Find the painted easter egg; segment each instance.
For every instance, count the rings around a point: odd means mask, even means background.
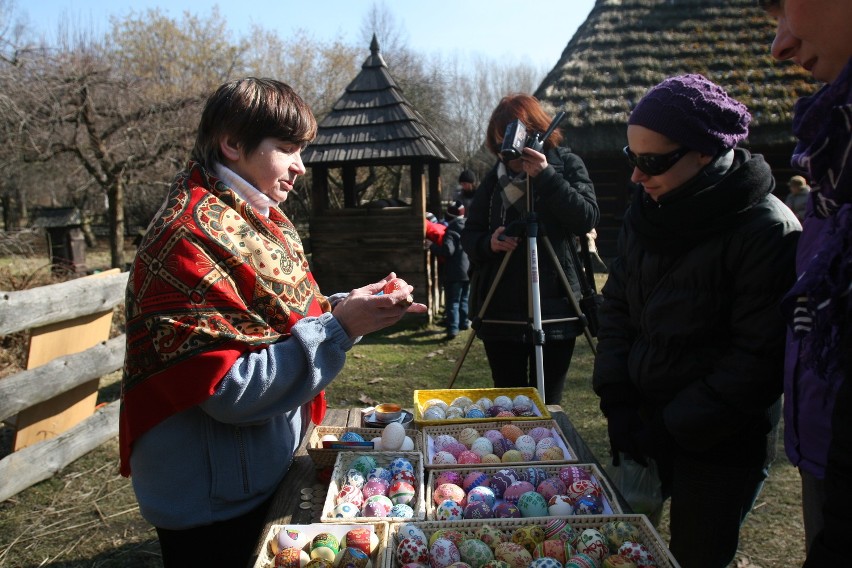
[[[410,461],[402,457],[397,457],[391,461],[388,467],[391,473],[392,478],[396,479],[399,474],[403,471],[407,471],[414,472],[414,467]]]
[[[504,395],[499,396],[495,397],[493,401],[494,405],[502,407],[504,409],[511,410],[513,406],[512,398]]]
[[[434,489],[432,497],[435,504],[439,504],[444,501],[449,500],[455,501],[461,504],[465,499],[466,494],[463,489],[457,485],[448,483],[445,483]]]
[[[334,568],[371,568],[372,564],[368,554],[357,548],[342,548],[335,558],[334,563]]]
[[[565,495],[553,495],[548,501],[548,510],[550,516],[568,516],[574,514],[573,500]]]
[[[403,564],[416,563],[425,564],[429,562],[429,551],[425,542],[415,538],[409,537],[401,540],[398,545],[396,550],[398,561]]]
[[[386,495],[389,486],[382,480],[373,478],[366,483],[361,491],[365,501],[373,496],[380,495]]]
[[[417,485],[417,480],[414,472],[405,470],[403,470],[394,476],[394,481],[403,481],[409,483],[414,486]]]
[[[300,548],[292,547],[288,547],[278,551],[274,556],[273,563],[274,568],[301,568],[307,565],[310,560],[309,556],[305,551]]]
[[[595,559],[588,555],[583,553],[576,553],[565,563],[564,568],[598,568],[598,563]]]
[[[368,474],[367,479],[368,482],[373,479],[378,479],[382,480],[389,485],[393,477],[392,473],[389,469],[382,467],[376,467],[371,470]]]
[[[415,494],[415,490],[414,486],[407,482],[403,481],[393,481],[390,486],[388,491],[388,495],[394,504],[409,504],[414,498]]]
[[[341,518],[345,519],[354,518],[360,513],[360,509],[354,503],[344,502],[336,505],[332,511],[332,516],[335,518]]]
[[[587,554],[596,560],[599,565],[605,557],[609,555],[609,548],[606,543],[606,539],[597,529],[589,528],[582,531],[579,535],[575,544],[577,552]]]
[[[456,457],[448,451],[443,450],[435,453],[433,457],[432,463],[438,465],[458,464]]]
[[[397,533],[399,539],[401,540],[407,538],[413,538],[427,544],[428,542],[428,538],[421,528],[411,523],[405,523],[400,526]]]
[[[525,434],[514,440],[515,448],[522,453],[525,461],[530,461],[535,457],[536,443],[534,439],[530,436]]]
[[[574,515],[598,515],[604,512],[603,502],[601,497],[593,495],[586,495],[574,501]]]
[[[367,554],[371,554],[375,550],[379,543],[379,537],[373,532],[366,528],[355,528],[349,530],[340,541],[340,548],[358,548]]]
[[[370,471],[377,466],[376,460],[372,456],[366,455],[361,455],[353,460],[350,465],[350,469],[355,469],[361,473],[364,477],[366,479]]]
[[[448,406],[454,406],[463,409],[474,403],[469,397],[465,396],[461,396],[454,399]]]
[[[503,534],[503,532],[489,524],[483,524],[477,529],[475,534],[476,538],[487,544],[487,545],[493,549],[498,544],[509,540],[507,536]]]
[[[466,497],[469,504],[475,502],[485,502],[492,510],[496,504],[496,497],[493,491],[490,487],[482,486],[476,486],[468,492]]]
[[[561,447],[557,446],[553,446],[545,450],[541,455],[540,460],[543,461],[563,461],[567,459],[566,453]]]
[[[627,521],[610,521],[602,525],[599,530],[604,535],[611,550],[617,550],[625,541],[638,541],[639,537],[639,532],[637,528]]]
[[[428,406],[423,412],[423,418],[428,421],[444,420],[446,417],[446,410],[436,406]]]
[[[478,501],[474,502],[468,502],[463,509],[463,519],[482,519],[493,518],[494,516],[492,508],[484,501]]]
[[[546,437],[536,442],[534,454],[537,459],[542,460],[544,455],[546,451],[558,446],[556,440],[551,437]]]
[[[512,449],[504,452],[501,458],[501,462],[506,463],[519,462],[524,461],[523,453],[516,449]]]
[[[569,543],[560,539],[549,539],[538,544],[533,552],[533,558],[539,558],[548,557],[556,560],[561,564],[565,563],[569,557],[575,553],[573,546]]]
[[[301,529],[285,526],[280,529],[273,540],[273,553],[275,553],[286,548],[295,548],[299,549],[303,548],[308,541],[306,534]]]
[[[496,559],[506,562],[512,568],[527,568],[533,559],[529,551],[522,546],[513,542],[504,542],[497,545],[494,552]]]
[[[638,566],[656,566],[656,560],[649,550],[641,543],[634,541],[626,541],[619,548],[617,552],[618,555],[626,557],[632,561]]]
[[[519,508],[514,503],[504,502],[497,504],[494,509],[494,516],[497,518],[519,518],[522,516]]]
[[[335,557],[339,550],[339,540],[333,533],[327,532],[321,532],[315,536],[311,541],[310,548],[310,559],[321,558],[333,562]]]
[[[588,470],[578,466],[567,466],[560,469],[559,474],[560,479],[568,486],[572,484],[575,481],[583,479],[590,480],[591,476]]]
[[[536,490],[547,502],[553,497],[557,495],[561,495],[565,493],[566,487],[564,483],[557,477],[549,477],[537,485]]]
[[[491,441],[483,436],[476,439],[471,446],[471,451],[477,454],[480,458],[485,455],[493,453],[493,445]]]
[[[404,503],[395,503],[390,510],[387,516],[393,518],[399,518],[410,519],[414,517],[414,512],[413,508],[409,505]]]
[[[464,476],[460,472],[452,470],[445,470],[438,474],[435,483],[436,487],[441,485],[445,483],[451,483],[462,487]]]
[[[366,482],[366,477],[359,469],[350,468],[347,472],[345,479],[344,485],[350,485],[355,487],[359,489],[363,488],[363,487]]]
[[[498,498],[501,498],[506,489],[514,482],[519,480],[513,471],[505,469],[501,469],[491,476],[490,486]]]
[[[490,479],[488,475],[480,471],[472,471],[465,476],[461,485],[465,492],[470,492],[473,488],[481,486],[488,487],[490,484]]]
[[[465,539],[458,548],[462,561],[474,568],[481,568],[482,565],[495,559],[494,554],[487,544],[480,540],[476,539]]]
[[[444,538],[438,538],[431,546],[429,550],[430,560],[430,564],[432,568],[446,568],[452,564],[461,560],[459,549],[452,541]]]
[[[515,529],[512,534],[512,542],[520,545],[522,545],[531,555],[537,544],[545,541],[545,535],[544,528],[539,525],[527,525]]]
[[[503,492],[503,497],[508,503],[517,504],[521,496],[525,493],[536,490],[535,488],[529,481],[515,481]]]
[[[446,500],[437,505],[435,513],[437,520],[442,521],[454,521],[463,519],[463,508],[458,502],[450,500]]]
[[[517,503],[517,505],[523,517],[544,517],[548,516],[548,507],[547,502],[542,495],[534,491],[530,491],[521,495]]]
[[[359,433],[347,431],[341,437],[341,441],[346,442],[363,442],[366,440]]]

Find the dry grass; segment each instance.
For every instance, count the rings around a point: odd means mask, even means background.
[[[161,567],[155,530],[140,516],[129,480],[118,475],[117,438],[69,465],[53,478],[32,487],[0,504],[0,567]],[[403,326],[369,337],[354,349],[343,372],[328,390],[331,406],[362,406],[376,400],[395,400],[409,405],[414,388],[445,388],[457,359],[462,356],[465,335],[450,343],[443,341],[443,328]],[[781,451],[758,502],[743,526],[740,549],[733,565],[738,568],[769,568],[801,565],[803,556],[799,477]],[[582,340],[577,347],[568,387],[561,404],[591,449],[605,462],[607,453],[606,426],[589,383],[593,356]],[[454,386],[466,389],[491,385],[481,343],[475,340]],[[8,374],[10,361],[19,366],[24,348],[19,337],[0,337],[3,348],[0,375]],[[114,400],[118,397],[118,373],[102,378],[98,402]],[[7,427],[0,438],[0,456],[4,455],[12,433]],[[666,536],[667,522],[665,515],[659,531]]]

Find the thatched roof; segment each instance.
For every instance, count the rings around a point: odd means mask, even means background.
[[[774,62],[769,51],[776,25],[753,0],[597,0],[595,7],[566,47],[559,61],[534,94],[554,109],[564,109],[568,113],[562,126],[572,138],[591,151],[616,147],[624,137],[624,130],[630,112],[646,90],[669,76],[687,73],[701,73],[722,86],[733,96],[748,106],[753,116],[750,143],[775,144],[790,141],[791,108],[799,96],[813,92],[816,88],[808,74],[793,64]],[[570,132],[575,129],[584,135],[573,137]]]
[[[378,42],[374,34],[370,47],[371,54],[362,65],[362,69],[347,87],[330,112],[320,123],[316,140],[302,152],[303,162],[309,166],[376,165],[406,164],[418,159],[428,162],[458,162],[456,158],[406,99],[390,73],[379,51]]]

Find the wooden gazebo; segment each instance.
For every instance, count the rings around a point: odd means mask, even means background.
[[[430,306],[430,314],[435,312],[438,282],[430,268],[430,260],[423,248],[427,194],[432,207],[440,207],[441,185],[439,164],[458,161],[404,96],[380,54],[378,42],[374,35],[370,47],[370,55],[362,65],[361,70],[334,105],[332,111],[320,122],[316,140],[302,152],[304,164],[312,169],[312,209],[310,221],[312,269],[323,290],[345,291],[377,280],[392,271],[415,287],[415,299]],[[410,203],[395,200],[382,207],[360,203],[356,188],[358,169],[373,166],[408,166],[410,178]],[[330,208],[329,172],[334,168],[341,169],[343,208]]]
[[[744,146],[765,156],[776,177],[776,193],[783,198],[791,172],[789,160],[794,144],[791,132],[791,110],[797,98],[816,89],[808,74],[792,64],[775,62],[769,52],[775,29],[774,21],[752,0],[597,0],[594,8],[568,44],[560,59],[534,94],[552,111],[565,110],[567,114],[561,124],[566,136],[564,142],[583,158],[594,182],[602,214],[598,230],[598,247],[603,257],[614,255],[616,238],[628,200],[629,169],[621,151],[626,142],[626,127],[630,112],[647,90],[667,77],[687,73],[700,73],[722,86],[733,96],[748,106],[753,117],[749,137]]]

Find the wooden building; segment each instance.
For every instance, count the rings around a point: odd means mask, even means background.
[[[742,146],[766,157],[776,177],[776,194],[783,198],[787,191],[786,181],[793,175],[788,162],[795,142],[791,134],[792,107],[798,97],[815,91],[816,87],[807,73],[792,64],[775,62],[769,52],[776,25],[753,0],[598,0],[589,16],[568,44],[559,61],[534,93],[550,111],[566,110],[567,115],[561,124],[567,144],[582,157],[589,169],[602,211],[598,232],[598,247],[605,258],[615,255],[615,243],[628,201],[630,171],[622,152],[626,139],[627,120],[632,109],[647,90],[669,76],[699,72],[724,87],[728,93],[748,106],[753,117],[749,137]]]
[[[310,220],[312,269],[323,291],[344,291],[375,281],[393,271],[415,287],[415,300],[429,305],[431,316],[437,311],[440,288],[431,260],[424,248],[426,202],[440,207],[441,187],[440,164],[459,161],[407,100],[391,75],[374,36],[370,46],[370,52],[359,73],[346,88],[327,116],[320,122],[316,140],[302,152],[303,161],[312,171],[312,210]],[[410,203],[393,203],[389,206],[377,207],[359,202],[356,184],[359,169],[375,166],[404,166],[408,168],[411,192]],[[331,207],[329,196],[329,175],[331,169],[339,169],[343,185],[343,207]]]

